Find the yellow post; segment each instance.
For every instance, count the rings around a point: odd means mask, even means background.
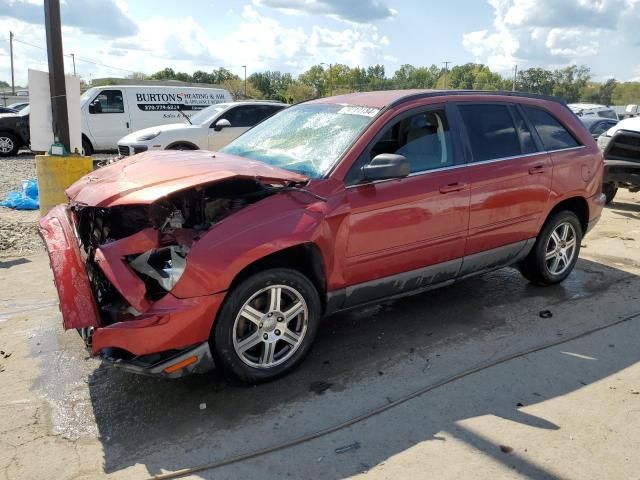
[[[40,215],[45,216],[51,208],[59,204],[68,202],[64,192],[70,185],[83,176],[89,173],[93,170],[93,162],[91,157],[75,155],[63,156],[36,155],[36,169],[39,193]]]

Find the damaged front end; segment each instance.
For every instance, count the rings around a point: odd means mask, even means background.
[[[137,373],[175,377],[212,368],[212,361],[208,341],[214,318],[224,298],[224,293],[181,299],[171,293],[183,276],[188,263],[190,250],[212,227],[234,213],[279,191],[286,183],[279,185],[263,183],[257,178],[235,177],[173,192],[149,203],[90,206],[72,199],[68,205],[55,207],[40,223],[42,235],[46,243],[60,299],[60,308],[65,329],[77,329],[94,355],[98,355],[104,360]]]

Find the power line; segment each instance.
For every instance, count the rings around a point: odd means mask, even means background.
[[[130,73],[137,73],[134,71],[109,65],[104,64],[79,57],[72,54],[65,54],[64,56],[80,61],[107,68],[111,69],[118,70]],[[45,51],[47,50],[40,46],[18,39],[14,35],[13,40],[15,41],[29,46],[35,48]]]

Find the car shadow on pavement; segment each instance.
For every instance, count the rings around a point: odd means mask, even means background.
[[[170,381],[136,376],[107,366],[100,366],[90,374],[88,383],[93,411],[104,453],[104,472],[111,473],[142,463],[151,475],[231,457],[273,445],[328,427],[472,366],[475,358],[487,360],[502,355],[502,339],[512,334],[516,350],[577,333],[570,331],[560,333],[553,319],[542,320],[539,311],[599,292],[632,278],[630,274],[589,260],[580,260],[578,267],[564,284],[543,289],[527,284],[515,269],[504,269],[439,290],[325,318],[312,351],[300,368],[278,381],[254,387],[240,386],[224,379],[219,372]],[[279,464],[282,470],[269,470],[273,476],[290,474],[295,478],[341,478],[379,464],[421,442],[438,439],[438,432],[446,432],[516,470],[534,477],[554,478],[551,473],[519,456],[505,454],[492,442],[459,426],[461,420],[490,415],[539,429],[560,430],[563,423],[523,412],[520,408],[570,393],[619,371],[640,360],[640,350],[632,349],[624,355],[612,356],[605,362],[577,362],[575,357],[563,356],[555,360],[554,374],[544,375],[533,363],[518,360],[516,371],[494,378],[481,373],[416,398],[348,430],[363,447],[354,454],[337,455],[327,439],[319,441],[318,451],[298,465],[290,459]],[[255,474],[270,460],[263,456],[260,463],[235,464],[238,473]],[[536,339],[524,330],[515,329],[525,316],[542,333]],[[216,470],[199,474],[217,479]],[[471,354],[466,352],[469,342],[476,342]],[[597,352],[585,351],[581,354],[598,358]],[[288,453],[280,451],[270,455],[286,458]],[[346,431],[336,432],[337,442]],[[326,456],[324,463],[314,460]]]

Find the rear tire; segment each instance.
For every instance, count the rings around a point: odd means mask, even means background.
[[[82,143],[83,155],[86,156],[91,156],[93,153],[93,149],[91,144],[88,139],[84,138],[82,138]]]
[[[577,216],[572,211],[561,211],[552,215],[546,222],[541,231],[531,252],[518,266],[520,271],[524,277],[534,284],[543,286],[556,284],[561,282],[571,273],[578,259],[583,234],[581,224]]]
[[[602,187],[602,191],[604,194],[606,198],[606,202],[605,202],[607,205],[611,203],[615,197],[618,190],[618,187],[616,183],[610,182],[608,183],[604,183]]]
[[[292,269],[276,268],[257,273],[246,279],[229,293],[216,319],[210,343],[216,365],[222,368],[224,373],[247,384],[256,384],[270,381],[284,375],[300,364],[309,351],[315,337],[321,315],[320,298],[314,285],[306,276]]]
[[[5,157],[16,155],[19,147],[19,143],[15,135],[8,133],[0,133],[0,156]]]

